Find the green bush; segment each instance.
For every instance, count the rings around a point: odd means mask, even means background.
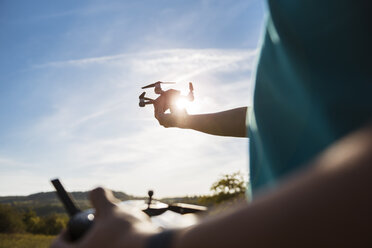
[[[14,208],[9,205],[4,205],[0,204],[0,233],[21,233],[26,232],[36,234],[57,235],[64,228],[65,228],[69,218],[65,215],[57,214],[51,214],[47,216],[39,216],[32,210],[22,211],[18,211]]]
[[[242,200],[246,200],[246,194],[245,196],[246,188],[246,183],[243,176],[240,172],[234,172],[236,173],[222,175],[211,187],[212,195],[202,196],[198,199],[198,204],[208,206],[212,206],[220,204],[227,204],[225,203],[233,204]]]
[[[41,217],[38,228],[37,233],[49,235],[55,235],[61,232],[62,229],[66,227],[67,219],[68,218],[64,218],[56,214],[52,214],[42,218]]]
[[[30,233],[39,233],[40,225],[40,219],[33,210],[29,210],[23,214],[23,222],[25,223],[26,227],[26,231]]]
[[[0,233],[21,233],[25,231],[26,227],[23,221],[22,220],[22,214],[21,214],[8,205],[0,204]]]

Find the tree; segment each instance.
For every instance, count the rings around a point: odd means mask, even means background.
[[[24,232],[25,230],[25,226],[22,220],[22,215],[13,209],[11,206],[7,205],[0,204],[0,233],[15,233]]]
[[[41,217],[39,223],[38,223],[36,232],[39,233],[50,235],[55,235],[59,233],[64,227],[65,229],[68,219],[69,218],[56,214],[51,214],[45,217]]]
[[[229,202],[229,205],[233,204],[237,201],[246,200],[245,191],[246,193],[246,183],[243,176],[241,172],[234,172],[236,173],[222,175],[211,187],[212,195],[210,196],[201,196],[198,201],[198,204],[209,206],[212,206],[216,204],[225,203]]]
[[[223,175],[220,179],[213,184],[211,188],[212,192],[216,195],[220,194],[231,195],[245,193],[246,186],[245,183],[244,179],[241,173],[239,172],[235,172],[235,173]]]
[[[23,222],[25,223],[26,227],[26,231],[32,233],[38,233],[40,228],[40,217],[36,215],[36,214],[33,210],[29,209],[28,211],[23,214]]]

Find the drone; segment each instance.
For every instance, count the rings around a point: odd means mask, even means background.
[[[177,112],[176,106],[177,100],[181,99],[185,99],[191,102],[194,100],[194,95],[193,91],[194,91],[193,85],[190,81],[189,86],[189,94],[186,96],[182,96],[180,91],[172,89],[164,91],[161,87],[161,84],[175,84],[175,82],[164,82],[158,81],[156,82],[142,87],[142,89],[153,88],[154,88],[155,95],[156,94],[160,95],[160,97],[165,97],[166,101],[165,100],[166,103],[164,107],[164,111],[170,109],[171,112]],[[153,104],[155,103],[156,99],[153,99],[146,97],[145,98],[146,92],[143,92],[139,97],[139,106],[141,107],[145,107],[146,105]]]

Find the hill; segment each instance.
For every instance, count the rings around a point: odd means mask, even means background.
[[[49,192],[42,192],[29,195],[25,196],[8,196],[0,197],[0,204],[7,204],[12,206],[20,210],[26,210],[31,209],[35,211],[39,216],[43,216],[47,215],[51,213],[65,213],[65,210],[54,191]],[[80,192],[73,192],[69,193],[79,208],[84,209],[91,208],[88,196],[89,192],[88,191],[84,192],[78,191]],[[113,191],[115,197],[122,201],[134,199],[138,199],[140,198],[130,195],[123,192]]]

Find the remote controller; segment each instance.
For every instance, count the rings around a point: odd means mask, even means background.
[[[76,207],[76,206],[58,179],[51,180],[51,181],[56,190],[57,195],[63,204],[70,218],[67,227],[67,231],[69,235],[71,241],[76,241],[82,237],[92,226],[94,222],[94,209],[90,209],[83,211]]]

